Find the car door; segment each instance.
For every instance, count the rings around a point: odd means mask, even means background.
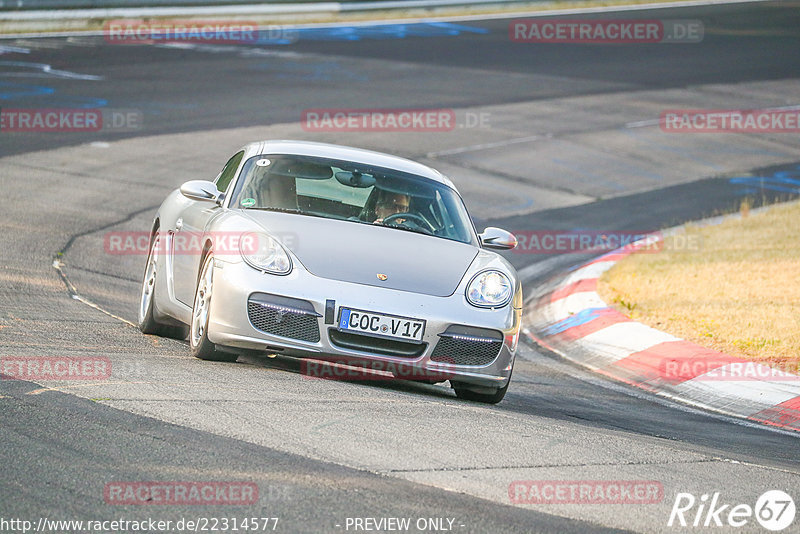
[[[171,247],[174,269],[173,277],[176,299],[192,307],[197,278],[199,272],[202,246],[207,229],[214,217],[222,213],[223,209],[216,202],[188,200],[180,216],[176,221]],[[237,172],[244,155],[244,151],[240,151],[230,158],[215,181],[219,189],[224,192]]]

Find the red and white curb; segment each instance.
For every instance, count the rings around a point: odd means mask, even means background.
[[[653,236],[580,265],[565,276],[540,288],[526,307],[526,334],[536,343],[566,358],[603,374],[657,394],[706,409],[789,430],[800,431],[800,376],[699,346],[634,321],[605,303],[596,291],[599,277],[617,262],[632,253],[654,244],[660,237]]]

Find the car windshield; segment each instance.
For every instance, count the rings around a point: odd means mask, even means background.
[[[364,224],[377,224],[401,230],[416,232],[466,243],[476,243],[468,214],[459,195],[450,187],[435,181],[400,171],[352,162],[305,156],[287,155],[259,155],[246,161],[231,200],[231,208],[269,210],[296,213]]]

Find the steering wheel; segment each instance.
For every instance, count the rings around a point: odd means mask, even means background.
[[[403,213],[396,213],[388,216],[383,219],[383,224],[386,225],[398,219],[404,219],[403,223],[396,223],[400,225],[405,225],[410,222],[411,224],[411,228],[416,228],[432,235],[435,231],[435,228],[425,219],[421,216],[414,213],[405,212]]]

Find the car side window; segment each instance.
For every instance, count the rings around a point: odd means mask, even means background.
[[[244,151],[241,151],[236,154],[227,162],[216,181],[217,189],[222,192],[226,191],[235,174],[244,155]]]

